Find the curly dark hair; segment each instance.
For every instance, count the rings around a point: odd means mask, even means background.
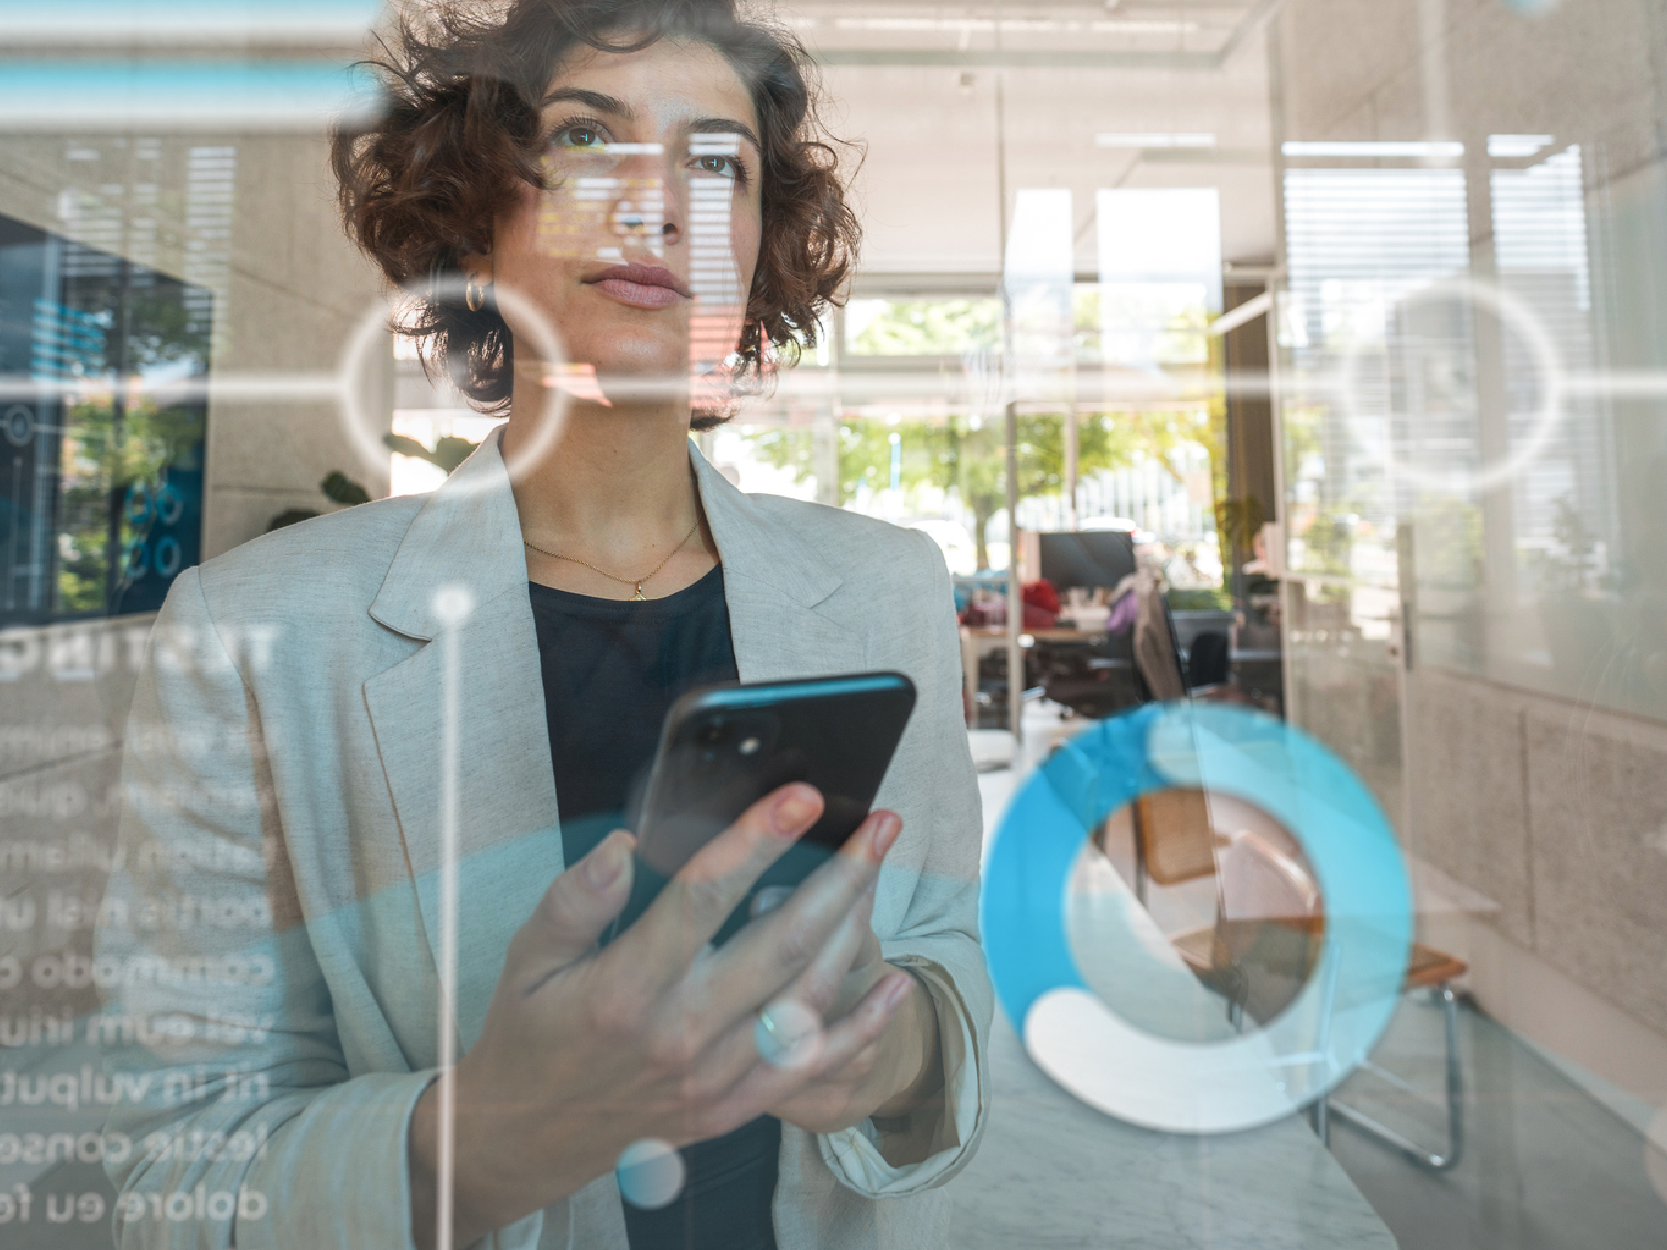
[[[515,0],[508,7],[439,0],[419,20],[405,15],[381,45],[386,56],[364,62],[385,81],[387,105],[376,119],[339,126],[332,134],[331,157],[347,232],[393,282],[427,292],[413,318],[397,327],[425,345],[424,365],[447,374],[484,411],[507,412],[513,384],[513,345],[510,330],[491,298],[476,312],[440,292],[458,280],[463,256],[491,251],[494,219],[523,182],[548,189],[539,168],[540,104],[557,66],[580,46],[614,52],[636,51],[668,36],[703,41],[726,58],[748,90],[760,124],[762,236],[737,353],[736,390],[757,389],[782,357],[790,362],[816,341],[817,316],[838,301],[861,235],[838,169],[838,156],[817,115],[818,93],[808,53],[791,33],[738,13],[734,0]],[[730,411],[697,408],[690,425],[705,430],[726,421]]]

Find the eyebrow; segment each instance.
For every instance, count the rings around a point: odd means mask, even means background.
[[[737,120],[726,118],[701,118],[692,123],[689,128],[690,134],[734,134],[750,143],[757,151],[762,152],[762,144],[752,129],[744,123]]]
[[[582,104],[598,112],[630,121],[635,119],[635,113],[626,102],[606,94],[581,88],[559,88],[547,94],[541,102],[541,107],[564,101]],[[734,134],[750,143],[757,151],[762,152],[763,145],[752,128],[739,120],[716,117],[696,119],[688,128],[690,134]]]
[[[634,120],[633,110],[623,101],[605,94],[580,88],[559,88],[545,95],[540,107],[563,101],[571,101],[583,104],[596,111],[629,120]]]

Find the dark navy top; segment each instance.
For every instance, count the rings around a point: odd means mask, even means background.
[[[537,633],[565,861],[573,865],[625,819],[647,778],[665,713],[677,696],[694,687],[738,680],[720,565],[694,584],[667,597],[641,602],[605,600],[530,583],[530,595]],[[623,1204],[631,1250],[776,1250],[771,1208],[777,1181],[780,1123],[765,1115],[725,1136],[684,1147],[685,1182],[678,1199],[654,1211]]]

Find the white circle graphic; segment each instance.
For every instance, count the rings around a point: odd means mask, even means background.
[[[685,1165],[680,1152],[667,1141],[649,1138],[635,1141],[622,1152],[616,1164],[615,1175],[621,1196],[634,1206],[645,1209],[659,1209],[674,1201],[682,1191],[685,1179]]]
[[[427,282],[408,283],[378,300],[363,316],[347,340],[338,369],[337,387],[340,412],[350,440],[366,466],[385,467],[389,450],[383,442],[378,419],[364,408],[355,385],[355,376],[364,358],[388,329],[388,315],[395,310],[400,296],[464,304],[467,279],[452,275]],[[522,324],[531,338],[543,372],[544,404],[534,415],[531,435],[502,460],[512,481],[531,470],[547,452],[555,435],[563,393],[552,381],[564,373],[565,355],[555,326],[530,298],[499,278],[491,288],[497,304]],[[473,484],[454,481],[450,489],[455,493],[496,488],[495,477],[479,477]]]
[[[1425,283],[1373,304],[1386,324],[1390,309],[1404,310],[1422,303],[1453,302],[1486,312],[1524,342],[1539,374],[1541,395],[1528,432],[1505,456],[1472,470],[1466,467],[1432,472],[1396,454],[1393,437],[1385,437],[1385,456],[1395,477],[1437,490],[1453,493],[1482,492],[1517,477],[1544,452],[1562,419],[1567,377],[1560,354],[1542,323],[1523,302],[1495,285],[1469,277],[1455,277]],[[1338,400],[1344,416],[1359,419],[1381,415],[1367,412],[1361,402],[1360,362],[1369,344],[1356,340],[1341,353]],[[1380,414],[1390,420],[1394,414]]]

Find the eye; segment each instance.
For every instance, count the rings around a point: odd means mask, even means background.
[[[741,180],[742,172],[737,161],[732,157],[714,154],[697,156],[693,162],[695,168],[705,173]]]
[[[575,123],[554,131],[551,137],[552,145],[575,149],[601,149],[606,143],[606,139],[598,126],[588,123]]]

